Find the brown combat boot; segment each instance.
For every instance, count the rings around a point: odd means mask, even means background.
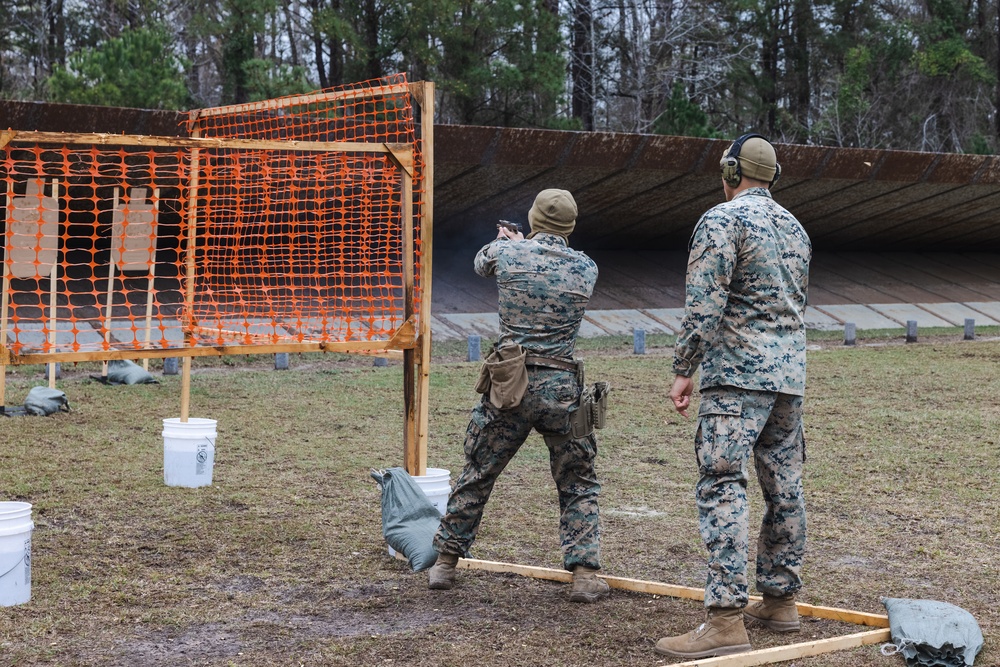
[[[706,622],[693,631],[679,636],[662,638],[656,643],[655,652],[661,655],[693,659],[729,655],[749,651],[751,647],[747,633],[743,623],[743,613],[741,609],[713,608],[708,609]]]
[[[573,569],[573,580],[569,601],[583,603],[593,603],[610,594],[610,587],[604,580],[596,576],[597,570],[578,565]]]
[[[771,596],[764,593],[762,601],[755,601],[748,604],[744,611],[746,618],[755,621],[772,630],[779,632],[797,632],[801,629],[796,605],[792,594],[781,596]]]
[[[444,553],[439,553],[438,557],[433,567],[429,570],[428,579],[428,588],[435,590],[449,590],[454,586],[456,575],[456,568],[459,558],[458,554]]]

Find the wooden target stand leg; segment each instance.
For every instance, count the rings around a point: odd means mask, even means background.
[[[185,310],[184,335],[189,348],[194,336],[194,284],[196,269],[197,218],[200,182],[200,152],[196,147],[191,153],[188,208],[187,215],[188,229],[186,253]],[[189,422],[191,374],[192,357],[188,354],[182,358],[182,378],[180,410],[180,422],[185,423]],[[200,127],[195,126],[192,131],[192,137],[201,137]]]
[[[114,291],[115,272],[116,264],[114,256],[114,241],[112,238],[108,266],[108,277],[104,321],[104,339],[106,348],[110,345],[111,329],[111,320]],[[117,215],[119,210],[119,195],[117,187],[114,190],[112,216]],[[106,385],[108,381],[108,360],[102,361],[102,379]],[[111,224],[114,228],[114,217]]]
[[[57,342],[57,281],[58,263],[54,263],[50,275],[50,292],[49,337],[50,349],[54,349]],[[56,373],[56,363],[52,362],[47,365],[48,375],[48,385],[50,389],[55,389]]]
[[[151,246],[149,250],[150,259],[145,319],[145,327],[144,348],[147,349],[151,346],[151,329],[152,311],[154,299],[155,276],[156,242],[157,237],[155,231],[157,229],[159,198],[159,188],[154,188],[153,193],[153,228],[154,232],[151,239]],[[143,369],[148,371],[149,365],[149,358],[144,358],[142,362]]]
[[[10,284],[8,264],[5,251],[2,272],[2,296],[0,296],[0,327],[0,353],[3,353],[3,358],[0,362],[0,411],[6,411],[6,406],[5,398],[6,390],[6,376],[7,370],[6,355],[8,315],[8,298]]]
[[[877,629],[847,635],[746,652],[739,654],[675,663],[670,667],[750,667],[812,656],[889,641],[890,635],[888,616],[884,615],[798,603],[797,608],[800,615],[852,623]],[[492,561],[461,558],[456,566],[461,569],[480,570],[499,573],[510,573],[538,579],[568,583],[572,582],[572,573],[565,570]],[[694,600],[704,601],[704,589],[694,588],[620,577],[599,575],[614,589]],[[751,596],[751,600],[760,600],[760,596]]]
[[[50,295],[49,322],[49,342],[51,351],[55,349],[57,342],[57,311],[58,261],[54,261],[49,278]],[[48,377],[48,387],[55,390],[56,376],[56,363],[52,362],[47,365]],[[52,179],[52,198],[57,202],[56,209],[58,211],[59,193],[59,181],[56,179]]]
[[[433,213],[434,149],[433,124],[435,113],[435,88],[433,82],[424,82],[410,87],[419,104],[423,162],[423,196],[420,225],[421,258],[420,275],[419,329],[417,354],[416,403],[416,466],[426,474],[429,431],[429,391],[432,337],[431,327],[433,247]]]
[[[9,296],[10,284],[10,270],[8,265],[10,248],[5,235],[4,240],[4,254],[2,270],[2,295],[0,295],[0,351],[4,356],[0,363],[0,411],[6,411],[6,377],[7,369],[6,356]],[[6,226],[9,233],[11,216],[10,212],[13,207],[14,195],[13,180],[8,180],[7,195],[7,206],[10,207],[6,216],[8,222]]]

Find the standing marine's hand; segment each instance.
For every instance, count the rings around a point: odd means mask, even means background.
[[[520,232],[514,232],[507,228],[501,225],[502,226],[498,226],[498,232],[497,239],[505,239],[519,241],[524,239],[524,235]]]
[[[687,410],[690,404],[690,400],[693,390],[693,378],[676,375],[670,391],[669,396],[677,412],[683,416],[688,417]]]

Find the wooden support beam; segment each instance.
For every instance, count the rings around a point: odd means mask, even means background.
[[[112,239],[108,265],[108,280],[106,292],[106,299],[104,321],[104,340],[105,348],[109,350],[111,339],[112,311],[114,296],[115,271],[117,263],[115,259],[115,249],[114,239]],[[113,191],[112,228],[115,229],[115,219],[120,214],[119,207],[120,202],[118,189],[116,186]],[[102,365],[102,376],[107,384],[108,372],[108,364],[106,360]],[[119,247],[119,258],[121,251]]]
[[[404,94],[409,88],[408,84],[393,84],[393,85],[309,94],[275,99],[258,102],[224,106],[198,110],[199,117],[207,117],[223,115],[244,114],[282,109],[292,106],[302,106],[327,102],[337,102],[368,97],[375,98]]]
[[[56,261],[53,262],[49,277],[49,340],[50,350],[55,350],[57,342],[57,292],[59,263],[58,258],[58,243],[57,241]],[[56,363],[49,363],[47,366],[48,386],[51,390],[56,388]],[[59,211],[59,179],[52,179],[51,185],[52,191],[51,195],[56,202],[56,211]],[[57,225],[57,237],[58,235],[58,223]]]
[[[9,249],[8,236],[3,234],[4,244],[4,254],[2,264],[2,292],[0,292],[0,349],[3,353],[3,358],[0,358],[0,410],[4,410],[6,403],[6,380],[7,366],[10,362],[7,346],[8,313],[10,284],[9,267]],[[10,230],[10,222],[13,218],[12,212],[14,207],[13,202],[14,196],[13,179],[7,179],[7,202],[5,212],[5,230]]]
[[[421,467],[421,460],[426,461],[426,455],[420,456],[417,434],[416,357],[414,348],[404,350],[403,379],[404,415],[403,444],[403,462],[405,470],[412,476],[422,476],[426,474],[425,467]],[[404,302],[404,316],[412,328],[416,310],[414,283],[414,230],[412,174],[404,169],[401,172],[401,189],[400,206],[402,214],[402,250]]]
[[[191,152],[188,188],[188,208],[186,212],[187,236],[185,247],[185,258],[186,268],[183,288],[185,299],[183,324],[185,341],[188,347],[192,347],[194,342],[192,331],[195,325],[194,312],[197,238],[201,160],[200,151],[196,149]],[[183,424],[188,422],[190,404],[191,356],[185,356],[182,360],[182,367],[180,413],[180,420]],[[195,127],[192,133],[196,139],[201,130]]]
[[[147,298],[146,302],[144,347],[148,348],[151,342],[152,318],[152,313],[154,302],[156,257],[158,230],[159,199],[160,189],[157,187],[153,189],[152,210],[153,215],[149,254],[149,271],[147,289]],[[143,362],[143,369],[148,371],[149,359],[145,358]]]
[[[435,112],[435,102],[434,83],[425,81],[422,85],[411,86],[412,91],[415,87],[420,93],[415,96],[420,106],[420,124],[423,162],[424,166],[422,176],[423,194],[420,213],[420,247],[421,251],[419,280],[421,288],[417,350],[418,357],[417,370],[417,429],[418,467],[425,470],[427,465],[429,430],[429,383],[431,360],[432,332],[431,328],[433,248],[433,198],[434,168],[433,127]]]
[[[384,144],[386,151],[391,157],[397,166],[409,176],[412,178],[414,173],[413,148],[408,144]]]
[[[407,144],[395,144],[356,142],[320,142],[199,137],[171,137],[98,133],[71,133],[24,131],[10,131],[10,143],[22,143],[95,146],[93,145],[204,149],[227,149],[328,152],[359,152],[392,154]]]
[[[401,350],[410,349],[416,344],[411,325],[403,325],[409,329],[408,334],[390,341],[347,341],[284,343],[265,345],[233,345],[203,346],[183,348],[127,348],[81,352],[39,353],[12,354],[5,346],[0,353],[0,360],[10,365],[46,364],[52,362],[72,362],[118,360],[129,360],[153,358],[195,357],[313,352],[375,354],[396,358],[401,354]]]

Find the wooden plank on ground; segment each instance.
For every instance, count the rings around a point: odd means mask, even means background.
[[[572,574],[566,570],[475,559],[460,559],[457,567],[503,573],[513,573],[528,577],[561,582],[572,582]],[[614,576],[599,575],[613,588],[622,590],[687,599],[704,600],[704,589],[694,588]],[[839,621],[879,628],[888,628],[888,616],[844,609],[796,603],[800,615]],[[760,600],[760,596],[751,596],[750,600]]]
[[[672,667],[749,667],[793,660],[804,657],[812,656],[889,641],[890,637],[890,630],[886,628],[862,632],[854,634],[747,652],[735,655],[707,658],[679,663],[675,663]]]

